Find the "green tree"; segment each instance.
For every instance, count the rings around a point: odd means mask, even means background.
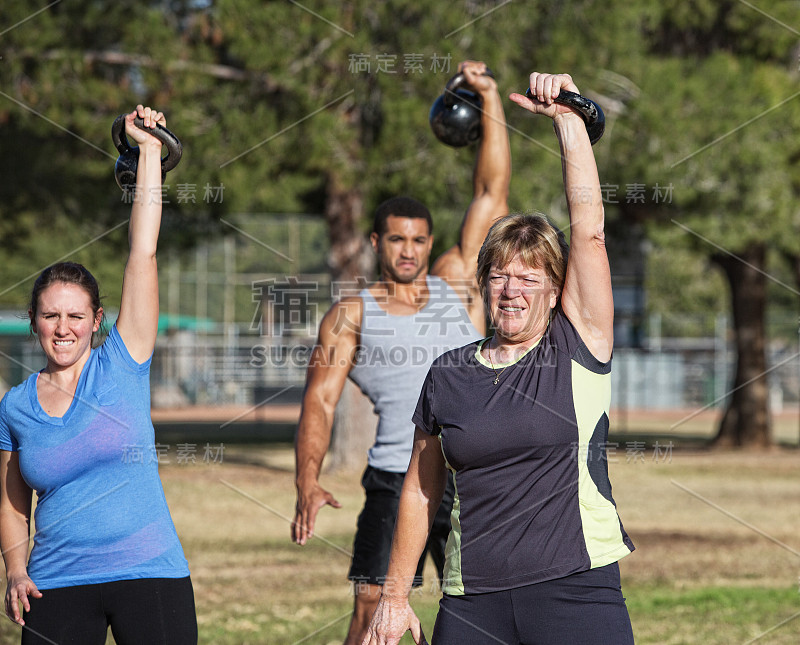
[[[739,356],[736,383],[719,439],[723,443],[760,445],[770,441],[765,382],[764,280],[778,251],[798,265],[797,144],[790,134],[797,125],[797,4],[783,0],[762,8],[732,0],[605,1],[424,3],[400,0],[391,3],[259,2],[248,0],[71,1],[34,8],[22,0],[5,0],[0,18],[0,141],[7,153],[0,162],[0,233],[4,242],[0,278],[3,302],[23,303],[31,272],[66,254],[95,268],[108,293],[119,293],[119,258],[127,243],[123,223],[128,211],[111,176],[114,152],[107,132],[114,117],[139,101],[164,108],[186,151],[182,163],[170,176],[161,249],[190,247],[199,236],[234,232],[225,222],[236,213],[322,213],[331,245],[327,265],[336,281],[372,276],[371,254],[365,242],[371,209],[390,194],[413,194],[430,206],[437,224],[436,252],[453,243],[469,194],[474,149],[449,150],[434,139],[427,124],[428,108],[462,58],[483,59],[492,67],[503,94],[524,89],[530,71],[570,71],[583,92],[597,99],[607,111],[607,135],[595,148],[604,183],[674,186],[670,203],[608,203],[609,233],[645,225],[655,245],[679,245],[682,253],[714,261],[730,285]],[[560,169],[549,125],[509,106],[513,168],[510,207],[519,211],[541,210],[565,225]],[[178,183],[195,189],[195,202],[178,199]],[[205,187],[220,188],[221,200],[203,199]],[[714,301],[708,289],[692,289],[706,304]],[[102,242],[73,251],[96,237]]]
[[[786,25],[799,23],[800,12],[794,2],[772,3],[769,16],[742,3],[732,2],[663,3],[661,14],[650,19],[645,32],[651,53],[641,71],[631,75],[640,91],[615,133],[615,157],[629,160],[622,173],[635,173],[649,183],[674,183],[674,199],[668,208],[632,204],[623,209],[629,217],[650,221],[653,239],[702,252],[721,270],[729,286],[737,357],[735,378],[715,443],[726,446],[765,446],[771,443],[768,402],[765,319],[770,256],[787,246],[797,247],[796,166],[799,148],[795,137],[786,136],[800,125],[800,94],[796,93],[796,32]]]
[[[140,102],[164,108],[175,131],[188,145],[182,164],[168,177],[161,249],[192,244],[196,230],[207,230],[209,226],[186,226],[210,221],[210,214],[223,212],[224,204],[209,203],[198,206],[179,200],[176,182],[199,183],[201,198],[203,183],[215,180],[210,173],[201,172],[203,141],[196,136],[204,113],[196,108],[200,89],[209,89],[216,77],[201,65],[209,59],[206,44],[191,42],[192,29],[180,24],[180,13],[193,3],[171,3],[165,20],[164,2],[119,2],[110,4],[90,1],[54,3],[38,8],[22,0],[8,0],[3,6],[0,48],[0,140],[6,153],[0,161],[0,231],[4,263],[0,263],[0,301],[16,307],[23,306],[36,272],[62,258],[85,262],[98,277],[110,309],[118,305],[122,272],[119,262],[127,247],[126,219],[130,210],[114,180],[113,167],[117,154],[110,140],[110,127],[115,117]],[[192,103],[194,109],[180,115],[179,105]]]
[[[520,6],[492,13],[492,3],[474,3],[463,9],[447,5],[405,1],[389,3],[352,2],[345,5],[317,2],[298,4],[218,0],[214,15],[220,26],[227,55],[241,69],[269,74],[272,92],[249,110],[261,128],[251,144],[240,147],[253,150],[224,166],[224,172],[245,172],[265,178],[257,191],[237,196],[244,210],[266,202],[286,211],[296,208],[324,214],[330,243],[329,266],[334,281],[372,280],[374,259],[365,234],[370,229],[369,215],[380,201],[397,194],[412,194],[426,203],[436,217],[437,253],[454,242],[461,216],[472,197],[471,175],[475,149],[453,150],[435,141],[427,122],[429,109],[460,61],[468,58],[485,60],[505,86],[524,89],[529,68],[518,74],[512,67],[509,53],[518,53],[495,46],[505,38],[525,42],[526,27]],[[368,414],[352,391],[345,390],[343,404],[356,412],[337,414],[332,451],[336,463],[346,463],[348,454],[361,462],[363,437],[372,433]],[[554,159],[539,159],[539,165],[550,165],[555,175],[560,167]]]

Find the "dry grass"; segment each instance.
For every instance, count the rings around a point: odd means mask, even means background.
[[[760,454],[677,451],[655,455],[650,445],[641,456],[629,456],[621,446],[609,464],[620,514],[639,549],[620,563],[639,643],[745,643],[800,609],[798,586],[800,571],[800,479],[797,475],[799,453],[789,450]],[[325,484],[345,506],[340,510],[324,509],[319,518],[317,543],[299,549],[288,542],[288,522],[294,503],[290,450],[230,447],[222,467],[205,467],[206,488],[195,485],[196,472],[171,469],[164,473],[176,519],[193,566],[202,631],[223,624],[241,636],[230,643],[294,643],[331,621],[343,619],[304,642],[340,643],[350,607],[349,588],[344,579],[353,529],[362,500],[358,472],[326,476]],[[799,619],[764,636],[760,643],[800,643]],[[427,586],[415,600],[431,627],[437,599]],[[748,611],[748,589],[769,596],[764,602],[775,611],[766,611],[757,597]],[[732,620],[727,612],[752,613]],[[200,519],[192,507],[208,509]],[[724,589],[741,591],[726,599]],[[253,641],[241,635],[252,630]],[[244,593],[230,595],[238,586]],[[638,609],[640,592],[645,601]]]
[[[638,643],[681,644],[749,643],[784,645],[800,643],[800,600],[800,502],[799,451],[783,450],[758,454],[675,450],[655,457],[651,446],[637,459],[627,456],[623,443],[609,464],[618,510],[638,550],[621,562],[623,581]],[[162,477],[173,516],[191,566],[196,595],[201,642],[215,645],[341,643],[351,608],[350,589],[345,578],[353,530],[362,499],[358,472],[327,475],[323,481],[344,506],[341,510],[325,509],[320,514],[315,541],[302,548],[289,543],[289,521],[294,507],[293,461],[290,447],[226,446],[223,464],[169,465],[162,468]],[[429,636],[435,614],[437,595],[426,587],[414,600]],[[18,631],[6,621],[0,627],[0,644],[18,643]]]

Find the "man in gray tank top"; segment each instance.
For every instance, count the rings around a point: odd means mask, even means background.
[[[365,507],[359,517],[349,578],[356,582],[354,611],[345,645],[360,645],[380,596],[382,580],[386,572],[402,480],[409,463],[414,434],[412,416],[424,378],[434,358],[448,350],[466,344],[483,335],[485,324],[483,306],[474,281],[478,252],[492,222],[506,214],[511,162],[505,118],[497,85],[480,62],[466,61],[459,66],[469,85],[482,97],[482,134],[473,174],[474,195],[463,221],[458,243],[440,256],[428,270],[433,240],[431,214],[422,203],[404,196],[386,201],[377,208],[371,241],[379,262],[380,280],[356,296],[344,298],[333,305],[321,322],[318,342],[312,354],[296,439],[296,510],[291,539],[301,546],[312,536],[317,512],[326,505],[341,507],[332,494],[318,484],[322,463],[329,446],[335,408],[349,376],[371,400],[379,417],[375,443],[368,453],[368,466],[362,480],[366,493]],[[449,526],[449,507],[445,506],[436,517],[429,547],[441,575],[444,543]]]

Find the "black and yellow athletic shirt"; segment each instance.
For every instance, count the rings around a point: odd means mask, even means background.
[[[558,308],[543,338],[515,363],[492,366],[479,355],[485,339],[449,352],[435,360],[426,378],[412,421],[422,430],[439,438],[447,466],[454,474],[456,492],[446,553],[444,593],[457,595],[505,590],[561,577],[615,562],[635,549],[618,517],[608,476],[606,450],[609,423],[610,385],[610,362],[602,363],[593,357],[566,316]]]

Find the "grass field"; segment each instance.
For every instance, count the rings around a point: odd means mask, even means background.
[[[609,454],[609,467],[619,512],[638,549],[620,563],[637,644],[733,644],[796,645],[800,640],[800,451],[791,448],[756,454],[653,447],[651,443],[633,450],[623,438],[614,454]],[[285,645],[342,643],[353,599],[345,577],[355,520],[362,500],[358,471],[325,475],[324,483],[344,506],[341,510],[325,509],[320,516],[315,540],[303,548],[289,543],[289,520],[294,507],[293,458],[290,446],[226,445],[222,463],[171,464],[162,466],[162,480],[191,567],[196,596],[201,643],[217,645]],[[412,599],[429,637],[438,601],[437,591],[427,584]],[[19,643],[19,630],[7,620],[0,625],[0,645]]]

